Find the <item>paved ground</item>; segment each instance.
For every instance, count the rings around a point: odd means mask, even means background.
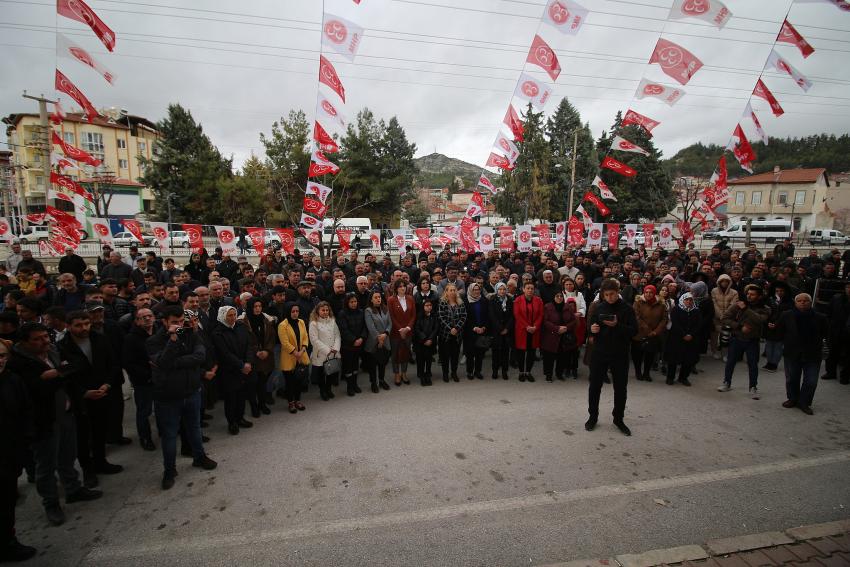
[[[589,557],[608,557],[850,517],[850,420],[847,415],[850,387],[822,381],[816,396],[813,416],[784,408],[784,375],[762,374],[762,400],[753,402],[746,394],[744,368],[739,368],[731,393],[718,393],[721,363],[707,359],[692,388],[631,381],[626,420],[634,434],[626,439],[606,419],[613,399],[610,386],[603,391],[602,421],[593,433],[583,431],[586,409],[586,368],[578,382],[525,384],[490,380],[444,384],[439,379],[431,389],[414,385],[322,403],[314,391],[307,395],[307,411],[291,417],[279,403],[251,429],[235,437],[227,436],[220,407],[207,433],[213,438],[207,450],[221,465],[209,473],[190,468],[190,460],[181,458],[177,485],[169,492],[160,491],[160,454],[143,452],[136,444],[111,451],[110,459],[126,466],[124,474],[101,478],[106,495],[100,502],[69,505],[66,525],[49,529],[32,486],[25,486],[26,500],[19,509],[20,539],[41,549],[36,565],[216,565],[542,565]],[[132,405],[128,405],[127,431],[131,433]]]

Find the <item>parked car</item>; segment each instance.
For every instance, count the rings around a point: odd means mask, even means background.
[[[18,237],[19,242],[24,245],[31,243],[36,243],[42,240],[48,240],[50,237],[49,227],[46,225],[42,226],[32,225],[20,233]]]
[[[190,248],[191,246],[187,233],[184,231],[172,231],[169,236],[165,243],[164,243],[166,247],[175,247]]]
[[[828,245],[843,245],[850,244],[850,236],[846,236],[841,232],[837,230],[824,228],[815,228],[808,231],[807,239],[809,243],[815,245],[819,244]]]
[[[128,231],[124,231],[113,235],[113,243],[115,247],[136,245],[137,246],[151,246],[153,241],[152,237],[147,235],[143,235],[143,241],[139,242],[135,235]]]

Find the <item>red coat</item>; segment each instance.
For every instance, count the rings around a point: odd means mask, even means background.
[[[536,348],[540,347],[541,330],[543,319],[544,305],[540,297],[534,296],[530,304],[526,300],[524,295],[519,295],[514,299],[513,306],[513,310],[515,322],[514,332],[515,342],[515,347],[519,349]],[[526,328],[530,326],[536,327],[536,331],[532,336],[532,343],[529,347],[526,344],[527,333]]]
[[[400,339],[399,330],[408,326],[412,331],[407,336],[412,337],[412,332],[416,318],[416,306],[412,295],[406,295],[406,300],[407,310],[402,310],[397,296],[393,295],[387,299],[387,303],[392,325],[390,336],[391,339]]]

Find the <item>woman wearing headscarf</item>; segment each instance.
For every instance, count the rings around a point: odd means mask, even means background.
[[[342,370],[343,376],[347,383],[347,396],[353,396],[361,391],[357,383],[357,371],[365,343],[368,337],[368,331],[366,326],[364,312],[358,308],[358,302],[357,293],[350,292],[346,295],[344,308],[337,314],[337,324],[341,335],[342,357]]]
[[[281,349],[279,367],[283,374],[285,386],[285,394],[288,401],[288,411],[293,414],[307,409],[300,400],[302,383],[297,379],[297,366],[306,367],[310,365],[310,360],[307,351],[309,344],[309,338],[305,323],[300,317],[300,309],[297,303],[288,303],[284,308],[286,316],[278,326],[278,337],[281,344]]]
[[[335,397],[332,391],[332,377],[325,374],[324,365],[327,360],[338,356],[341,346],[341,335],[328,302],[322,300],[316,306],[310,316],[310,323],[308,331],[312,350],[310,358],[312,365],[312,380],[319,384],[321,400],[327,401]]]
[[[264,305],[260,298],[255,297],[247,301],[245,310],[238,320],[248,330],[249,346],[252,356],[251,362],[256,377],[255,388],[247,394],[253,418],[258,418],[263,414],[267,415],[271,413],[266,403],[268,379],[274,367],[275,328],[274,319],[270,316],[264,313]]]
[[[490,325],[488,300],[484,297],[482,285],[474,281],[468,286],[465,300],[467,316],[464,328],[464,338],[463,342],[465,349],[467,379],[471,380],[475,378],[483,379],[482,369],[484,356],[488,347],[480,344],[479,337],[483,337],[489,342],[488,330]]]
[[[662,339],[668,323],[667,309],[666,304],[658,299],[655,286],[648,285],[643,288],[643,294],[636,297],[634,305],[634,309],[638,326],[638,332],[633,338],[631,349],[633,363],[637,380],[642,381],[652,381],[650,371],[656,354],[661,351]]]
[[[403,279],[397,279],[392,286],[393,293],[387,300],[387,305],[392,323],[392,328],[390,336],[392,369],[396,386],[400,386],[402,382],[406,384],[411,384],[406,374],[408,363],[410,359],[413,333],[412,333],[416,318],[416,307],[412,295],[407,293],[407,286]]]
[[[714,313],[713,302],[709,299],[707,284],[703,281],[696,281],[690,285],[688,291],[692,294],[695,304],[701,315],[701,326],[697,334],[696,339],[699,348],[698,353],[703,354],[708,353],[708,345]],[[691,370],[694,375],[699,372],[695,366],[699,359],[699,357]]]
[[[575,332],[576,319],[574,310],[566,308],[563,292],[559,291],[553,296],[553,301],[544,306],[543,325],[540,344],[543,357],[544,374],[547,382],[553,382],[553,369],[558,380],[564,380],[566,347],[575,347]]]
[[[513,316],[513,299],[508,293],[507,285],[503,282],[499,282],[494,286],[495,292],[489,302],[490,333],[493,338],[492,347],[492,378],[497,380],[500,368],[503,380],[507,380],[511,348],[513,341],[511,334],[514,325]]]
[[[365,345],[366,357],[366,364],[370,377],[371,389],[373,393],[379,393],[379,387],[385,390],[390,390],[389,386],[385,380],[385,369],[391,350],[389,337],[392,327],[390,315],[383,301],[383,294],[379,291],[372,291],[370,295],[370,305],[365,309],[364,316],[368,334]]]
[[[207,281],[209,275],[205,265],[202,261],[201,256],[197,253],[191,254],[189,263],[185,266],[184,270],[190,275],[191,279],[201,283],[206,275]]]
[[[587,306],[584,294],[579,291],[575,281],[571,278],[567,277],[562,280],[563,293],[565,302],[569,302],[569,298],[573,298],[576,305],[576,314],[577,320],[575,332],[578,347],[585,343]],[[573,378],[577,378],[577,365],[574,369]],[[568,365],[567,369],[569,372],[570,368]]]
[[[244,325],[237,325],[237,315],[236,308],[232,306],[219,307],[216,324],[212,336],[219,364],[217,376],[219,391],[225,401],[225,415],[228,422],[228,432],[233,435],[239,434],[240,428],[250,428],[254,424],[244,419],[245,403],[248,391],[254,388],[252,360],[254,353],[251,352],[248,331]]]
[[[686,292],[679,299],[677,307],[673,311],[671,317],[671,327],[668,334],[666,353],[667,368],[666,381],[667,385],[673,385],[676,380],[676,370],[678,365],[679,369],[678,383],[688,386],[692,385],[688,379],[693,365],[699,359],[699,345],[697,341],[697,336],[702,327],[702,321],[701,314],[690,292]]]

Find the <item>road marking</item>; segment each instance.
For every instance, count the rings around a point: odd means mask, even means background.
[[[534,495],[477,502],[420,510],[390,513],[306,524],[297,527],[258,532],[254,531],[178,539],[127,546],[109,545],[93,549],[82,563],[101,564],[123,558],[136,558],[158,553],[174,553],[175,549],[189,554],[210,549],[277,542],[294,539],[336,534],[415,523],[449,519],[458,517],[526,509],[578,501],[641,493],[714,483],[846,462],[850,461],[850,451],[842,451],[816,457],[798,459],[677,476],[571,490],[567,492],[550,492]]]

